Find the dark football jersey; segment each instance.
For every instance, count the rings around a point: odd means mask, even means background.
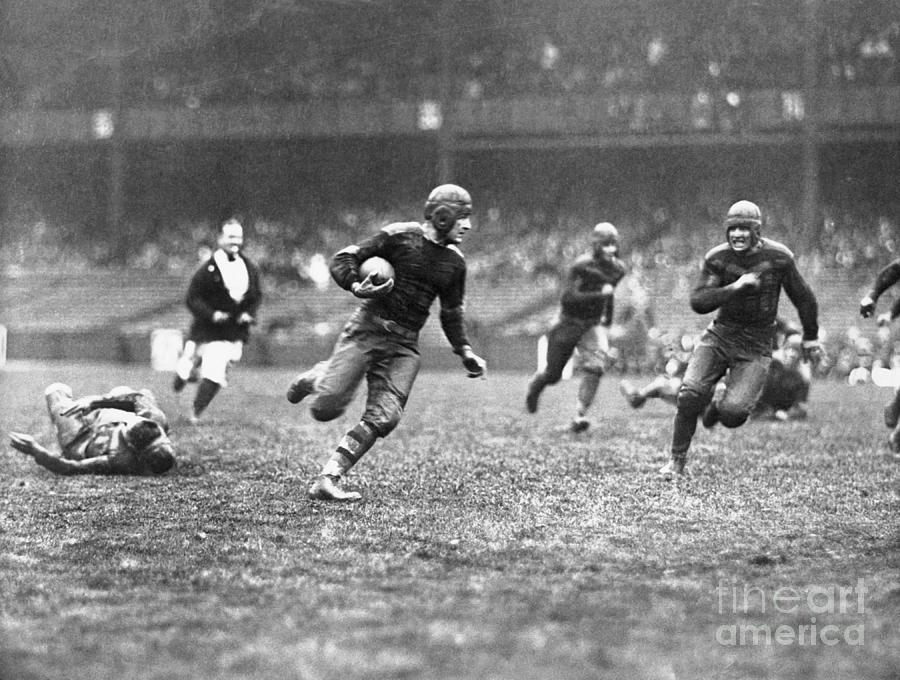
[[[578,258],[569,270],[561,300],[561,308],[564,315],[580,319],[593,320],[608,325],[612,322],[613,312],[613,295],[600,292],[607,283],[614,287],[625,276],[625,267],[621,260],[615,257],[608,259],[598,259],[587,253]]]
[[[468,344],[462,320],[465,293],[466,265],[461,251],[453,245],[440,245],[426,238],[422,225],[414,222],[390,224],[371,237],[353,247],[342,250],[333,257],[331,267],[332,278],[344,289],[350,290],[353,283],[360,280],[359,265],[371,256],[379,256],[389,261],[394,269],[394,287],[387,296],[362,300],[361,307],[371,313],[414,331],[420,330],[429,316],[430,309],[435,299],[440,298],[442,326],[453,348]]]
[[[715,321],[729,327],[739,328],[757,337],[771,339],[775,333],[781,289],[783,289],[798,311],[804,339],[813,340],[818,336],[818,307],[814,294],[799,272],[792,252],[785,246],[769,239],[761,239],[759,248],[751,253],[736,253],[725,243],[711,249],[704,258],[700,282],[691,293],[691,306],[697,313],[704,314],[719,309]],[[744,290],[726,298],[721,289],[735,282],[743,275],[752,272],[759,274],[761,284],[757,290]]]

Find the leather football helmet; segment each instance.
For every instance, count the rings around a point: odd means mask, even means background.
[[[425,219],[431,222],[439,233],[445,234],[453,228],[458,220],[470,216],[472,211],[472,201],[469,192],[460,186],[453,184],[443,184],[433,189],[427,198],[424,209]]]
[[[726,214],[725,220],[726,238],[731,228],[736,227],[743,227],[750,228],[751,232],[751,247],[755,247],[759,241],[762,222],[762,216],[761,211],[757,204],[747,200],[740,200],[731,205]]]
[[[601,222],[596,225],[592,232],[592,244],[595,257],[610,257],[618,254],[619,237],[618,232],[615,226],[608,222]]]
[[[746,200],[740,200],[733,204],[729,209],[726,215],[725,222],[726,229],[735,226],[748,226],[754,228],[758,233],[762,224],[762,217],[760,208],[753,202]]]
[[[618,240],[619,236],[616,227],[612,224],[608,222],[601,222],[596,225],[593,230],[593,242],[602,245],[618,245]]]

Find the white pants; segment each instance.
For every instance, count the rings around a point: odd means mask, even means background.
[[[193,379],[206,379],[216,383],[223,387],[227,386],[227,373],[231,364],[240,360],[242,356],[243,341],[227,341],[221,340],[198,344],[192,341],[187,341],[176,366],[176,374],[186,381]]]

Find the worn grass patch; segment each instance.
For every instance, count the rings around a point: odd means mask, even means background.
[[[591,431],[577,436],[565,432],[576,389],[571,382],[547,389],[537,416],[523,412],[525,375],[491,375],[488,381],[469,381],[461,374],[422,374],[401,427],[366,456],[347,482],[365,495],[357,505],[331,505],[305,500],[306,484],[361,409],[332,424],[313,423],[303,405],[292,407],[282,397],[292,373],[237,368],[231,386],[212,404],[207,422],[192,428],[176,417],[173,438],[182,455],[178,470],[160,478],[58,478],[4,444],[0,448],[4,474],[0,480],[0,613],[0,678],[531,678],[893,678],[900,675],[900,544],[897,461],[886,451],[880,413],[884,391],[822,382],[814,386],[810,421],[787,424],[754,423],[735,431],[699,429],[691,457],[692,481],[676,484],[658,482],[653,473],[664,462],[674,410],[658,402],[634,412],[620,399],[612,376],[602,386]],[[180,408],[167,390],[168,376],[140,368],[55,365],[2,371],[2,430],[30,431],[45,443],[53,442],[40,391],[49,381],[67,380],[79,393],[101,391],[120,383],[152,387],[173,416]]]

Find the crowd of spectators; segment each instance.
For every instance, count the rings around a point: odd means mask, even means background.
[[[674,340],[689,331],[659,327],[648,290],[663,271],[674,275],[674,296],[685,296],[704,251],[724,238],[720,219],[705,220],[695,211],[660,208],[635,212],[616,220],[622,237],[622,253],[632,274],[622,286],[612,340],[615,353],[614,370],[623,373],[652,372]],[[555,299],[559,279],[567,264],[590,248],[590,217],[574,212],[552,218],[541,212],[494,205],[478,212],[477,227],[468,234],[464,247],[472,286],[488,286],[518,282],[533,298]],[[390,211],[347,207],[332,211],[323,208],[292,220],[245,219],[248,251],[260,265],[269,293],[291,294],[309,287],[329,285],[328,257],[346,244],[348,232],[361,236],[386,223],[414,215],[415,207]],[[792,245],[803,268],[819,281],[835,278],[864,286],[879,267],[899,255],[900,227],[897,206],[879,211],[858,206],[855,211],[828,209],[816,237],[806,243],[796,240],[795,217],[787,205],[769,197],[764,234]],[[89,271],[110,262],[100,242],[72,228],[62,229],[41,220],[15,228],[7,224],[0,239],[0,268],[7,277],[21,271],[63,268],[67,271]],[[212,247],[213,225],[198,220],[149,227],[117,266],[187,275]],[[829,359],[819,373],[855,384],[871,382],[873,367],[882,366],[900,369],[900,342],[891,328],[828,328],[824,342]],[[505,329],[511,334],[535,335],[545,331],[552,306]]]
[[[71,225],[51,224],[45,219],[9,220],[4,229],[0,252],[0,266],[41,268],[65,262],[67,267],[84,268],[109,265],[180,272],[195,266],[198,249],[209,246],[213,225],[201,220],[155,221],[132,229],[127,252],[111,253],[111,245],[103,236],[81,232]],[[470,276],[494,284],[517,279],[554,285],[563,265],[589,249],[590,229],[597,214],[582,209],[553,214],[520,206],[491,205],[475,216],[477,227],[468,234],[465,248]],[[806,268],[814,272],[843,270],[866,278],[872,270],[900,255],[900,206],[883,205],[878,209],[858,204],[852,210],[827,207],[818,229],[800,230],[796,209],[773,197],[760,197],[768,212],[763,235],[788,244]],[[250,251],[274,284],[285,282],[315,285],[318,258],[339,250],[349,234],[364,235],[392,221],[407,220],[418,212],[416,205],[391,210],[376,210],[368,207],[312,208],[308,213],[278,220],[255,216],[244,219]],[[659,206],[635,209],[614,219],[622,235],[623,253],[630,267],[646,270],[696,264],[708,248],[724,238],[719,210]]]
[[[414,9],[409,3],[327,5],[320,13],[309,12],[300,17],[258,13],[230,18],[230,24],[190,41],[177,41],[167,49],[130,51],[122,66],[125,102],[137,106],[199,106],[306,101],[334,98],[422,100],[446,95],[471,100],[542,95],[589,94],[624,95],[640,91],[689,91],[709,97],[752,89],[797,89],[803,85],[804,6],[800,0],[727,0],[673,0],[607,4],[565,0],[550,2],[448,2],[449,14],[440,14],[440,3],[428,3]],[[900,7],[891,0],[846,1],[821,0],[816,35],[819,84],[835,86],[900,84]],[[0,87],[17,81],[22,105],[29,107],[98,107],[111,105],[117,75],[108,61],[89,59],[66,78],[54,83],[27,83],[16,77],[14,60],[7,56],[0,72]],[[451,42],[442,60],[442,40]]]

